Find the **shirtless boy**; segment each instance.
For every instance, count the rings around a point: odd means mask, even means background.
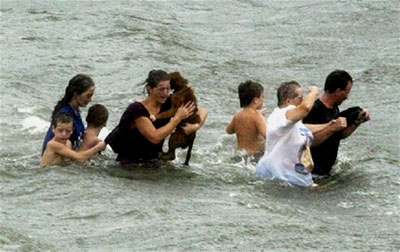
[[[92,148],[85,151],[79,152],[72,150],[72,146],[71,142],[69,138],[73,131],[73,118],[67,113],[61,112],[56,115],[54,119],[54,123],[52,129],[54,136],[47,144],[46,148],[43,154],[40,165],[42,167],[50,165],[57,165],[62,163],[69,159],[77,161],[83,161],[88,158],[105,149],[106,145],[104,141],[99,142]]]
[[[98,143],[100,142],[98,136],[102,128],[105,127],[108,119],[108,111],[103,105],[99,104],[95,104],[89,108],[87,118],[86,116],[87,127],[85,131],[83,140],[81,145],[79,149],[79,151],[84,151],[89,149],[93,147]]]
[[[258,110],[262,108],[264,97],[264,89],[262,85],[258,83],[250,81],[245,82],[240,84],[238,88],[239,97],[241,110],[234,116],[231,122],[227,126],[225,131],[229,134],[236,134],[237,142],[237,149],[245,151],[247,155],[253,155],[262,154],[264,149],[266,136],[266,124],[262,115]]]

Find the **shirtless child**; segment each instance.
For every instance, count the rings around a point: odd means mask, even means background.
[[[244,108],[236,114],[226,128],[226,132],[229,134],[236,134],[237,142],[237,149],[245,151],[247,155],[259,155],[263,154],[266,136],[266,124],[262,115],[258,110],[262,108],[264,97],[264,89],[262,85],[258,83],[250,81],[245,82],[240,84],[238,88],[240,107]]]
[[[108,111],[103,105],[99,104],[95,104],[89,108],[88,113],[86,118],[87,126],[84,136],[83,141],[79,149],[79,152],[87,150],[93,147],[98,143],[101,141],[97,138],[102,128],[105,127],[108,119]]]
[[[106,145],[104,141],[99,142],[92,148],[85,151],[79,152],[72,150],[72,146],[71,142],[69,138],[73,131],[73,119],[69,113],[60,112],[55,116],[53,125],[52,130],[55,136],[48,142],[42,157],[40,165],[42,167],[50,165],[57,165],[62,163],[69,159],[77,161],[83,161],[88,158],[105,149]]]

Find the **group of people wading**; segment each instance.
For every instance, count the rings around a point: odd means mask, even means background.
[[[235,114],[226,128],[227,133],[236,135],[237,149],[246,155],[261,157],[256,166],[256,175],[267,179],[284,181],[297,186],[315,186],[314,179],[319,176],[329,176],[337,157],[340,140],[348,137],[363,123],[370,120],[369,112],[359,107],[353,107],[341,112],[338,107],[348,96],[353,85],[353,79],[345,70],[335,70],[327,76],[322,96],[318,98],[319,92],[317,87],[310,86],[307,94],[303,96],[303,91],[299,83],[292,81],[282,83],[277,90],[277,106],[265,121],[265,111],[262,107],[264,99],[264,89],[261,84],[249,80],[240,84],[238,90],[241,111]],[[156,115],[170,108],[170,75],[162,70],[152,70],[143,84],[147,92],[147,96],[130,104],[123,113],[118,124],[104,141],[99,140],[98,136],[101,129],[107,125],[108,110],[102,104],[96,104],[90,107],[86,119],[87,125],[86,129],[81,118],[80,108],[88,105],[95,91],[95,84],[89,76],[80,73],[70,80],[63,97],[54,108],[51,118],[51,123],[43,144],[41,166],[56,165],[68,160],[82,161],[105,149],[109,143],[117,154],[117,160],[122,164],[141,163],[156,159],[162,151],[164,140],[179,126],[188,135],[198,130],[204,123],[207,117],[207,111],[191,102],[186,103],[178,108],[173,117],[166,119],[152,120],[151,115]],[[195,112],[200,118],[200,122],[193,124],[179,124]]]

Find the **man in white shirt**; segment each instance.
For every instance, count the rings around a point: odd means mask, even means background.
[[[300,85],[294,81],[290,81],[281,84],[278,90],[278,105],[268,118],[267,123],[268,126],[265,153],[256,166],[256,175],[262,177],[273,180],[280,180],[295,185],[308,187],[314,185],[311,174],[313,164],[309,149],[313,139],[311,131],[302,123],[302,119],[308,114],[318,96],[318,89],[314,86],[309,87],[309,93],[303,100],[303,92]]]

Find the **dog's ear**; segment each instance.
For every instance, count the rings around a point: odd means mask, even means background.
[[[170,82],[171,89],[175,91],[177,88],[177,80],[180,76],[179,72],[171,72],[170,74],[169,72]]]
[[[178,89],[178,90],[183,87],[187,85],[188,83],[187,79],[183,78],[179,72],[170,72],[169,75],[171,79],[170,81],[171,89],[175,90]]]
[[[179,72],[172,72],[168,74],[170,75],[168,76],[172,79],[170,80],[175,80],[181,78],[182,78]]]

